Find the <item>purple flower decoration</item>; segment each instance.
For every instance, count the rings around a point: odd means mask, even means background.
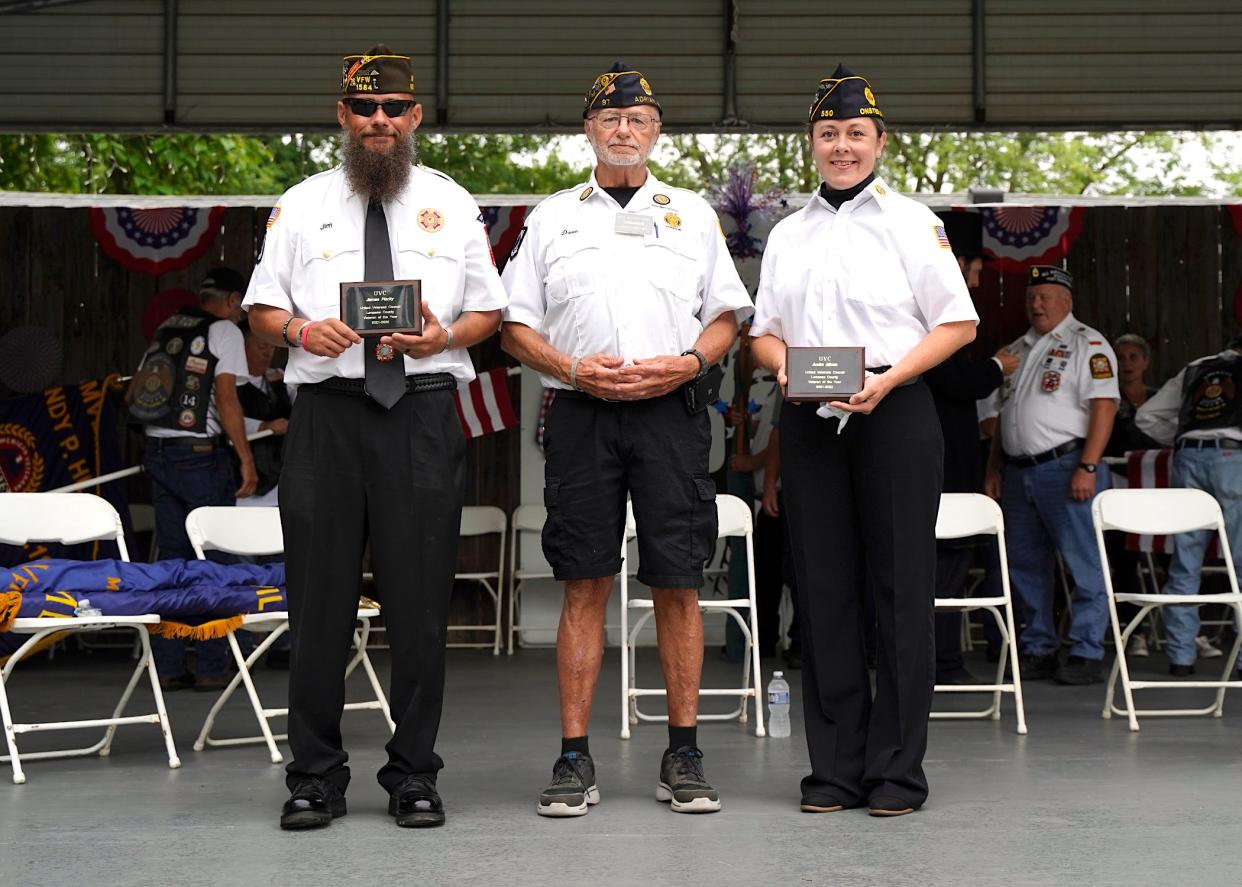
[[[737,259],[758,257],[762,252],[763,242],[749,233],[755,218],[773,210],[787,206],[787,201],[775,190],[756,192],[757,169],[750,163],[742,163],[729,168],[725,183],[709,188],[709,200],[718,212],[734,220],[736,230],[726,235],[726,243],[731,255]]]

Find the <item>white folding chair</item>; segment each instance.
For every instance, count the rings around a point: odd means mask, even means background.
[[[746,647],[742,665],[742,685],[737,688],[712,688],[699,690],[699,696],[738,697],[738,708],[725,714],[698,714],[698,721],[735,720],[746,723],[748,719],[748,699],[755,699],[755,736],[765,736],[762,706],[757,686],[761,676],[758,643],[757,609],[753,543],[753,514],[750,506],[738,497],[718,493],[716,500],[719,527],[718,538],[744,537],[747,562],[748,598],[699,600],[700,609],[707,612],[723,611],[737,622],[744,636]],[[627,502],[626,538],[622,543],[621,595],[622,641],[622,718],[621,739],[630,739],[630,727],[642,721],[667,722],[669,716],[644,713],[639,706],[639,698],[646,696],[668,696],[665,688],[637,688],[635,674],[637,640],[644,626],[654,615],[654,601],[629,597],[628,540],[642,529],[636,527],[632,509]],[[629,622],[630,609],[643,611],[631,629]],[[743,619],[738,608],[748,608],[749,619]]]
[[[448,644],[452,647],[479,648],[492,647],[494,655],[498,655],[501,649],[502,627],[502,589],[501,580],[504,570],[507,524],[507,517],[502,509],[492,506],[465,506],[462,512],[460,527],[460,537],[476,537],[499,534],[499,556],[496,570],[490,571],[455,573],[455,580],[475,582],[483,588],[494,602],[495,624],[477,625],[449,625],[449,631],[491,631],[495,634],[492,642],[468,642]]]
[[[1219,505],[1211,495],[1201,490],[1177,488],[1130,488],[1104,491],[1095,497],[1092,507],[1093,522],[1103,570],[1116,655],[1107,686],[1102,716],[1107,719],[1114,713],[1128,715],[1130,731],[1139,731],[1137,716],[1222,716],[1225,689],[1242,687],[1242,680],[1230,679],[1242,642],[1242,600],[1223,518]],[[1229,654],[1225,656],[1221,680],[1184,681],[1180,680],[1131,681],[1125,654],[1129,637],[1153,609],[1171,606],[1195,606],[1212,603],[1227,605],[1233,611],[1238,635]],[[1227,593],[1192,595],[1148,594],[1115,594],[1105,546],[1104,532],[1111,530],[1141,534],[1164,535],[1205,530],[1216,531],[1231,591]],[[1159,688],[1208,688],[1217,690],[1214,704],[1199,708],[1165,709],[1135,709],[1132,690]],[[1139,606],[1139,611],[1125,628],[1121,629],[1116,604],[1128,601]],[[1120,675],[1125,707],[1115,705],[1115,687]]]
[[[509,629],[507,648],[508,655],[514,652],[515,640],[524,626],[518,624],[519,610],[518,601],[524,585],[528,581],[554,579],[553,572],[545,567],[520,567],[520,538],[523,533],[541,533],[547,518],[547,509],[541,504],[522,504],[514,510],[510,526]]]
[[[161,621],[157,613],[133,616],[31,617],[14,619],[10,632],[29,636],[0,669],[0,709],[8,752],[0,760],[11,762],[14,784],[26,782],[16,736],[29,732],[107,727],[102,739],[88,747],[25,753],[26,760],[91,755],[108,756],[118,725],[144,723],[157,725],[163,734],[170,769],[180,766],[150,647],[148,627]],[[62,633],[124,628],[135,631],[142,651],[111,717],[42,723],[14,723],[8,701],[8,684],[14,668],[26,655],[37,650],[47,637]],[[53,541],[68,545],[97,540],[115,540],[123,562],[129,559],[119,515],[107,500],[89,493],[0,493],[0,543],[24,545],[32,541]],[[126,706],[144,671],[148,677],[157,711],[153,714],[122,716]],[[28,585],[26,594],[39,593]]]
[[[261,612],[264,601],[259,597],[260,612],[243,615],[241,629],[266,635],[248,656],[243,655],[233,630],[228,633],[227,640],[238,670],[210,709],[193,749],[200,752],[209,746],[232,746],[263,742],[267,745],[272,763],[280,763],[283,758],[275,742],[288,738],[286,734],[273,734],[269,722],[272,718],[287,716],[288,708],[264,708],[251,675],[252,667],[289,628],[288,611]],[[186,529],[197,558],[206,561],[206,550],[216,550],[236,555],[253,557],[282,554],[283,536],[278,507],[205,506],[196,509],[187,516]],[[391,731],[395,731],[388,704],[368,654],[367,644],[371,620],[379,615],[379,609],[359,606],[356,617],[361,626],[354,633],[355,654],[346,667],[346,680],[360,664],[370,683],[374,696],[371,700],[344,704],[344,710],[380,710]],[[261,731],[260,736],[213,739],[211,733],[217,716],[239,686],[244,685]]]
[[[983,535],[995,536],[999,551],[1002,595],[993,597],[935,598],[935,609],[965,613],[975,610],[987,610],[995,620],[1001,637],[1001,647],[994,682],[989,684],[947,685],[936,684],[934,689],[938,692],[974,693],[985,692],[992,694],[991,705],[981,710],[931,712],[932,719],[964,719],[983,718],[1000,719],[1002,693],[1010,693],[1014,696],[1018,734],[1025,735],[1028,731],[1025,717],[1005,541],[1003,515],[1000,506],[988,496],[975,493],[946,493],[941,496],[936,528],[936,539],[948,540]],[[1004,682],[1004,675],[1007,659],[1012,672],[1012,682]]]

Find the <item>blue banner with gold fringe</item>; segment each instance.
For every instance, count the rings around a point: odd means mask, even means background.
[[[120,427],[110,394],[117,384],[115,375],[104,379],[45,389],[40,393],[0,399],[0,492],[37,492],[48,491],[118,470],[121,466],[120,447]],[[0,564],[9,565],[47,557],[90,559],[117,555],[116,544],[108,542],[67,547],[32,544],[25,547],[0,546]],[[128,515],[124,484],[113,482],[90,490],[108,499],[124,518]]]
[[[207,561],[166,560],[146,565],[111,559],[84,561],[42,559],[0,571],[0,658],[10,655],[24,639],[8,632],[15,618],[49,617],[71,618],[79,602],[85,598],[105,616],[158,614],[162,622],[151,631],[164,637],[216,638],[239,626],[244,614],[287,611],[284,564],[219,564]]]

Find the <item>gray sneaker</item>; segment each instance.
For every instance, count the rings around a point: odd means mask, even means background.
[[[719,811],[721,806],[718,792],[706,781],[702,766],[703,753],[696,747],[685,746],[665,752],[661,762],[659,781],[656,790],[656,800],[671,803],[671,810],[681,813],[707,813]]]
[[[565,817],[586,815],[590,805],[599,804],[600,796],[595,780],[595,769],[591,756],[575,752],[569,752],[560,756],[554,764],[552,781],[540,795],[537,807],[539,815],[553,817]]]

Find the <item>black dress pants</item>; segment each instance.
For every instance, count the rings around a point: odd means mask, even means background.
[[[954,546],[942,544],[937,551],[935,596],[945,598],[959,598],[966,596],[966,582],[974,556],[974,548],[960,545]],[[961,640],[962,616],[960,611],[944,610],[935,613],[935,653],[937,674],[948,674],[965,668]]]
[[[304,775],[327,779],[344,791],[350,776],[339,727],[344,699],[344,672],[351,650],[365,546],[370,541],[371,562],[391,652],[390,708],[397,729],[387,745],[388,761],[377,774],[381,785],[390,792],[409,774],[435,775],[444,764],[434,750],[442,709],[448,607],[456,564],[463,493],[465,443],[451,389],[407,394],[388,411],[366,397],[303,386],[295,403],[286,442],[279,491],[292,637],[288,730],[293,759],[286,769],[290,789]]]
[[[839,435],[837,420],[817,417],[814,405],[787,405],[780,416],[783,493],[787,508],[802,627],[803,705],[811,772],[802,782],[803,799],[809,803],[861,805],[871,798],[894,797],[918,808],[929,792],[923,769],[933,685],[933,600],[936,564],[935,524],[941,490],[943,463],[940,425],[926,384],[917,382],[891,391],[870,416],[854,415]],[[869,589],[875,599],[877,638],[876,688],[873,696],[864,654],[865,598]]]

